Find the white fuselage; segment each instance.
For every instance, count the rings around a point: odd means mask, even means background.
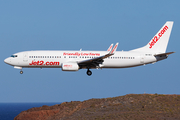
[[[27,51],[23,52],[20,52],[13,55],[17,55],[17,57],[10,57],[6,59],[5,58],[5,62],[13,66],[25,68],[26,67],[32,67],[45,68],[60,68],[62,67],[62,63],[75,62],[77,62],[90,59],[101,56],[107,53],[107,51]],[[104,59],[104,62],[98,67],[103,68],[122,68],[138,66],[146,64],[153,63],[159,60],[151,53],[144,53],[134,52],[128,51],[130,52],[120,51],[115,51],[117,52],[113,55],[109,57]],[[163,58],[164,59],[167,57]]]

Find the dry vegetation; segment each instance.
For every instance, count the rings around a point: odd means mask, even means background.
[[[127,95],[118,97],[102,99],[92,99],[85,101],[81,102],[77,101],[73,102],[65,102],[59,105],[51,106],[45,106],[38,108],[33,108],[23,112],[16,117],[15,120],[22,120],[27,119],[31,120],[30,116],[35,116],[32,120],[36,119],[53,120],[60,120],[58,119],[65,120],[132,120],[180,120],[180,95],[169,95],[149,94],[131,94]]]

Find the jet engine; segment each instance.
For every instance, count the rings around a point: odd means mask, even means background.
[[[78,71],[79,69],[79,67],[77,63],[62,63],[62,71]]]

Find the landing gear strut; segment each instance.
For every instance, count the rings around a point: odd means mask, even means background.
[[[87,73],[88,76],[91,76],[92,74],[92,72],[88,69],[86,73]]]
[[[20,74],[23,74],[23,71],[21,69]]]

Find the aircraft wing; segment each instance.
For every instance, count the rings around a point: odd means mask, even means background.
[[[79,61],[77,62],[80,67],[83,68],[88,68],[100,66],[98,65],[101,64],[105,61],[102,59],[104,59],[110,56],[114,55],[115,52],[117,48],[118,44],[117,42],[116,44],[112,50],[108,53],[104,55],[90,59],[85,60],[81,61]],[[111,45],[112,47],[112,44]]]

